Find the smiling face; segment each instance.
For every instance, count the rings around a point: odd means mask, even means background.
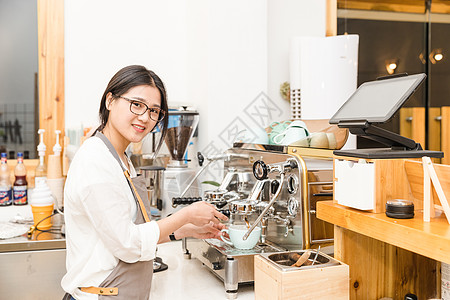
[[[109,117],[106,125],[104,129],[104,133],[109,139],[119,153],[123,152],[125,149],[131,142],[136,143],[141,141],[155,126],[157,122],[150,118],[150,112],[148,109],[143,115],[136,115],[130,111],[130,102],[125,99],[121,98],[122,97],[132,100],[138,101],[145,104],[149,107],[161,107],[161,96],[159,90],[155,87],[147,85],[139,85],[131,88],[120,97],[116,97],[109,93],[106,99],[106,105],[109,112]],[[136,102],[134,105],[138,105]]]

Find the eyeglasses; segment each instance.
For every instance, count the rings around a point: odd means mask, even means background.
[[[143,102],[131,99],[121,96],[115,96],[117,97],[125,100],[129,102],[130,102],[130,110],[133,114],[137,115],[141,115],[145,114],[148,110],[150,113],[150,118],[154,121],[158,121],[158,122],[164,119],[165,115],[165,111],[164,111],[157,107],[149,107],[144,103]]]

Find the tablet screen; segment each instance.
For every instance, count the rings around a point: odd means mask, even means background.
[[[330,120],[330,124],[336,124],[342,121],[357,121],[366,120],[371,123],[383,123],[390,119],[409,97],[413,94],[415,90],[426,77],[424,73],[414,75],[368,82],[362,84],[348,100],[341,107]]]

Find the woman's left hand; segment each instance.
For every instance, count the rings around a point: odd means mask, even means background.
[[[221,229],[227,228],[224,224],[220,223],[216,224],[212,222],[202,226],[197,226],[190,223],[184,225],[175,232],[175,237],[178,239],[185,237],[191,237],[201,239],[205,239],[214,238],[219,239],[222,235]]]

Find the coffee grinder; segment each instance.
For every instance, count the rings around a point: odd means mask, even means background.
[[[170,109],[168,118],[168,127],[165,139],[165,143],[170,154],[171,158],[164,172],[164,186],[162,198],[162,203],[161,216],[166,217],[179,209],[172,206],[172,198],[180,196],[193,178],[194,178],[196,171],[194,167],[190,166],[186,154],[186,150],[196,130],[199,120],[199,112],[192,110],[188,110],[187,107],[183,107],[175,110]],[[198,182],[194,182],[185,195],[187,197],[198,197],[200,192],[200,187]]]

